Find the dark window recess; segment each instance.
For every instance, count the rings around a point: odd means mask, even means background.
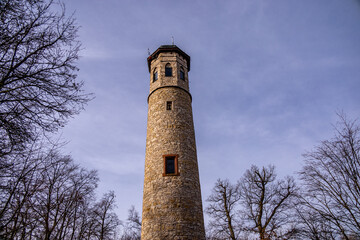
[[[172,101],[167,101],[166,104],[166,110],[172,110]]]
[[[172,76],[172,68],[170,64],[167,64],[165,67],[165,76]]]
[[[178,163],[178,155],[176,154],[170,154],[168,155],[163,155],[164,163],[164,167],[163,176],[179,176]]]
[[[175,174],[175,156],[169,156],[165,158],[165,174]]]
[[[158,73],[156,72],[154,72],[153,77],[153,78],[154,83],[157,79],[158,81]]]
[[[181,80],[185,80],[185,75],[183,70],[180,70],[180,78]]]

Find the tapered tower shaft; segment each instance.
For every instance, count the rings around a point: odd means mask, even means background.
[[[147,59],[150,73],[150,93],[148,97],[148,114],[146,148],[142,222],[141,240],[174,239],[205,239],[201,194],[196,149],[192,110],[191,103],[192,99],[189,90],[189,84],[188,73],[190,69],[190,57],[175,45],[166,45],[159,48]]]

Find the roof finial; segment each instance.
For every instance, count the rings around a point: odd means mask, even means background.
[[[174,45],[174,37],[172,35],[172,45]]]
[[[148,55],[150,55],[150,49],[148,47]]]

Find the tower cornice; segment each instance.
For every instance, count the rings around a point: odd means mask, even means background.
[[[167,86],[162,86],[155,89],[151,92],[150,93],[148,96],[147,101],[149,104],[149,99],[152,94],[158,90],[164,88],[177,88],[182,90],[186,92],[189,96],[190,97],[190,101],[192,101],[192,97],[189,91],[179,86],[175,85],[169,85]]]
[[[188,72],[189,70],[190,72],[190,56],[188,55],[183,51],[175,45],[162,45],[153,53],[147,58],[149,72],[151,72],[151,61],[157,58],[160,53],[165,52],[175,52],[179,54],[186,59]]]

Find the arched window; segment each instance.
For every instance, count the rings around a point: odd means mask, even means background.
[[[185,72],[183,68],[184,67],[180,67],[180,79],[185,81]]]
[[[172,68],[169,62],[167,65],[166,63],[165,70],[165,76],[172,76]]]
[[[158,73],[156,67],[153,72],[153,81],[154,83],[157,79],[158,81]]]

